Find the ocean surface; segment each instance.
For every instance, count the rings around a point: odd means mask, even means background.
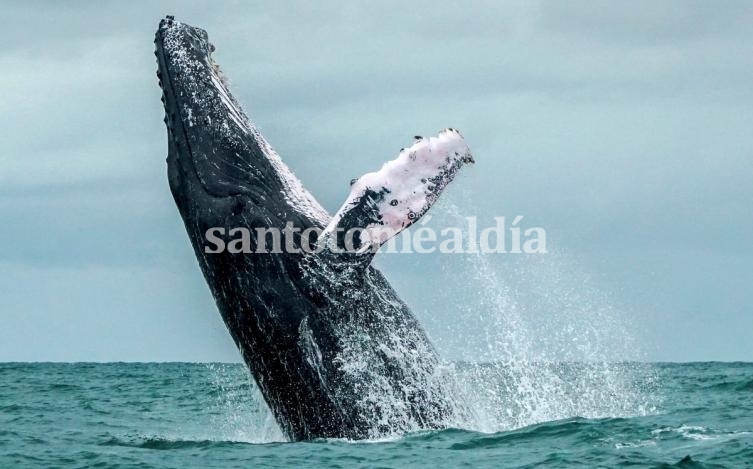
[[[0,363],[0,467],[153,467],[158,468],[223,467],[532,467],[544,464],[553,467],[753,467],[753,363],[633,364],[528,364],[524,366],[456,364],[458,376],[476,412],[475,420],[464,427],[387,436],[374,441],[327,440],[295,443],[285,442],[242,364],[24,363]]]

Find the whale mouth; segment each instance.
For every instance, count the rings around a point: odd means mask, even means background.
[[[218,190],[217,184],[218,178],[213,178],[210,167],[213,163],[208,155],[203,155],[200,146],[191,141],[193,136],[202,141],[211,137],[216,123],[222,126],[230,137],[230,129],[224,119],[231,118],[236,126],[234,130],[243,133],[247,126],[243,119],[238,105],[230,97],[225,81],[211,55],[215,48],[209,41],[206,31],[174,20],[171,15],[160,21],[155,38],[155,54],[158,64],[157,76],[163,93],[162,99],[170,149],[168,159],[171,187],[175,192],[178,183],[174,169],[180,169],[183,176],[194,175],[209,194],[220,196],[232,195],[226,191]],[[228,109],[222,109],[216,105],[217,97]]]
[[[173,16],[169,16],[161,20],[155,38],[155,53],[158,63],[157,75],[160,87],[163,91],[163,102],[169,131],[176,132],[181,131],[184,123],[190,127],[194,126],[194,117],[190,113],[183,119],[181,103],[196,99],[196,92],[202,81],[213,82],[215,77],[226,88],[226,82],[212,56],[215,47],[208,40],[208,34],[203,30],[174,20]],[[190,95],[185,94],[192,87]]]
[[[205,30],[182,23],[169,16],[161,21],[155,38],[156,54],[158,61],[160,86],[165,94],[164,104],[166,113],[174,127],[179,121],[191,128],[200,124],[202,115],[195,115],[195,106],[202,106],[207,112],[204,121],[210,125],[212,118],[211,113],[225,114],[243,131],[251,132],[255,129],[229,90],[227,80],[211,54],[217,49],[209,40]]]
[[[177,202],[191,200],[199,188],[207,196],[215,198],[241,198],[244,208],[255,208],[260,212],[272,206],[279,212],[294,211],[320,225],[326,224],[329,216],[317,201],[307,192],[250,120],[230,91],[224,75],[211,54],[216,50],[204,30],[175,20],[170,15],[160,21],[155,37],[155,53],[158,64],[157,76],[162,90],[169,146],[168,159],[168,175],[172,192]],[[192,195],[185,194],[190,190]]]

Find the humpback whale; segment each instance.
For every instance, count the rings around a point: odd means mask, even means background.
[[[227,328],[282,431],[292,440],[323,438],[369,438],[413,430],[447,427],[463,418],[464,408],[457,403],[455,385],[416,318],[372,262],[375,248],[422,217],[462,166],[474,161],[459,131],[447,128],[434,137],[418,138],[379,170],[353,180],[346,202],[334,216],[329,215],[282,161],[237,103],[212,55],[214,49],[205,31],[167,17],[160,22],[154,41],[168,137],[167,168],[169,186],[203,274]],[[224,228],[226,233],[239,227],[283,230],[288,223],[296,228],[289,241],[302,243],[301,231],[315,227],[319,233],[312,243],[325,243],[325,250],[253,254],[207,251],[206,233],[212,228]],[[346,241],[342,233],[357,228],[353,250],[341,249]],[[264,241],[254,234],[251,241],[257,246]]]

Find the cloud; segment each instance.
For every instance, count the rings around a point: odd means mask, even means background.
[[[467,191],[471,197],[457,201],[469,215],[519,215],[548,230],[552,241],[604,277],[629,272],[627,291],[658,291],[683,282],[700,289],[705,267],[718,272],[731,253],[750,260],[753,225],[748,213],[753,197],[751,152],[753,51],[750,8],[745,3],[677,2],[616,4],[528,2],[425,3],[407,6],[399,2],[349,2],[344,5],[236,2],[223,4],[163,2],[139,7],[91,2],[72,7],[56,2],[4,6],[6,45],[0,53],[1,126],[5,131],[0,160],[0,262],[10,275],[0,281],[0,289],[14,292],[27,282],[45,285],[28,304],[29,322],[9,328],[22,336],[43,320],[53,299],[73,293],[82,301],[61,305],[61,312],[94,336],[102,324],[93,320],[83,299],[94,290],[100,312],[123,300],[107,285],[113,278],[134,296],[147,282],[166,289],[195,289],[202,284],[165,179],[166,143],[151,43],[158,20],[167,13],[207,29],[236,95],[288,164],[331,212],[347,197],[349,179],[379,167],[417,134],[430,134],[448,126],[462,129],[479,163],[464,173],[447,196]],[[386,267],[406,291],[419,283],[413,274],[431,266],[415,259],[398,259]],[[153,296],[127,303],[139,328],[157,313],[173,319],[168,299],[152,308]],[[675,321],[692,306],[681,290],[660,305]],[[645,311],[645,321],[661,322],[659,307],[641,294],[624,302]],[[741,296],[710,293],[709,311],[735,311]],[[708,347],[708,358],[732,356],[720,331]],[[734,262],[728,275],[750,280],[750,270]],[[20,294],[0,306],[1,311],[14,311],[25,302]],[[636,269],[643,266],[677,278],[649,278]],[[674,358],[671,340],[657,356]],[[682,258],[698,259],[697,269],[688,269]],[[661,270],[665,252],[675,270]],[[453,320],[450,310],[439,315],[446,324]],[[171,333],[164,322],[156,335]],[[183,340],[200,332],[187,328]],[[98,278],[96,272],[122,272]],[[701,338],[700,327],[688,333]]]

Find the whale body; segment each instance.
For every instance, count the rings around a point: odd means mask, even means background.
[[[418,321],[382,275],[370,262],[377,247],[418,219],[429,208],[462,166],[474,161],[458,130],[447,129],[435,137],[417,139],[384,167],[353,182],[348,199],[334,216],[330,216],[289,170],[239,106],[211,54],[214,50],[205,31],[168,17],[160,22],[155,39],[159,83],[163,93],[168,142],[167,172],[170,188],[202,271],[226,326],[282,431],[292,440],[336,437],[358,439],[413,430],[445,427],[462,418],[463,408],[456,403],[454,385]],[[219,227],[226,234],[239,227],[250,230],[253,251],[266,241],[258,237],[256,228],[284,230],[288,224],[297,230],[281,243],[320,243],[326,238],[326,248],[318,252],[232,253],[227,250],[210,253],[207,231]],[[340,252],[345,241],[341,233],[350,228],[361,228],[355,240],[357,252]],[[304,241],[300,233],[309,228],[317,229],[318,238]]]

